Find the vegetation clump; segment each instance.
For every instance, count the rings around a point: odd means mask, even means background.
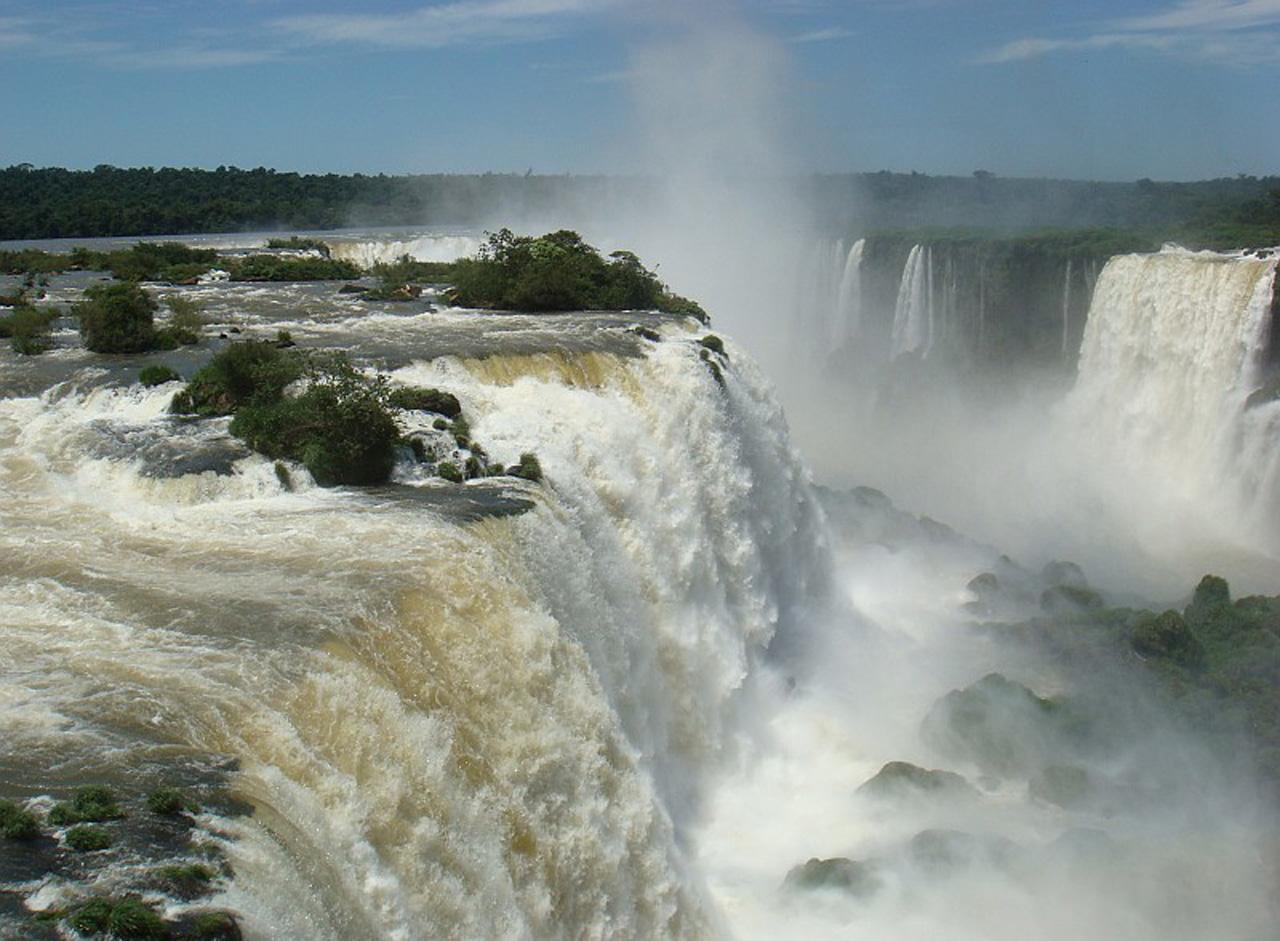
[[[180,790],[170,787],[160,787],[149,793],[146,799],[147,808],[152,813],[159,816],[176,816],[186,812],[197,812],[199,808],[195,803],[189,800]]]
[[[442,415],[450,419],[458,419],[461,415],[461,405],[454,394],[431,388],[400,386],[391,389],[388,395],[388,402],[398,409],[423,411]]]
[[[91,852],[103,850],[109,848],[113,842],[110,834],[104,827],[88,824],[80,824],[70,828],[65,835],[65,840],[68,846],[79,852]]]
[[[520,455],[520,462],[507,469],[507,474],[536,483],[544,479],[540,463],[536,455],[531,452],[525,452]]]
[[[1171,610],[1158,615],[1146,617],[1135,626],[1131,643],[1135,652],[1142,656],[1164,659],[1190,670],[1199,670],[1203,668],[1206,655],[1204,646],[1197,638],[1181,615]]]
[[[958,759],[971,761],[992,774],[1010,776],[1031,772],[1049,763],[1050,758],[1081,753],[1093,747],[1094,723],[1071,703],[1061,700],[1042,698],[1026,687],[993,672],[964,690],[954,690],[935,703],[922,724],[922,734],[925,741],[941,753]]]
[[[211,884],[216,876],[215,870],[202,863],[183,863],[163,866],[156,870],[156,876],[166,889],[183,898],[195,898],[212,891]]]
[[[139,373],[139,382],[145,387],[154,387],[174,381],[180,381],[181,377],[175,370],[163,365],[152,365],[143,368]]]
[[[116,282],[91,286],[85,292],[85,299],[74,307],[73,312],[79,319],[79,328],[85,347],[92,351],[102,353],[137,353],[165,347],[164,338],[159,335],[154,325],[154,316],[157,306],[155,300],[134,282]]]
[[[253,282],[287,282],[341,280],[347,281],[361,277],[361,271],[354,263],[326,258],[294,258],[269,255],[254,255],[229,264],[232,281]]]
[[[163,920],[154,910],[139,899],[131,897],[116,899],[99,897],[90,900],[79,907],[67,918],[68,924],[79,934],[90,937],[108,935],[121,941],[150,941],[168,937],[168,930]]]
[[[204,417],[231,415],[243,406],[255,402],[268,404],[280,401],[287,386],[301,378],[305,369],[302,358],[280,350],[274,343],[263,341],[243,341],[231,343],[195,374],[185,389],[175,397],[170,409],[176,414],[189,414]]]
[[[122,818],[124,814],[110,789],[101,785],[91,785],[79,789],[71,801],[57,804],[51,810],[49,816],[50,823],[56,826],[88,822],[98,822]]]
[[[58,315],[57,310],[37,308],[26,303],[16,307],[9,316],[0,318],[0,336],[9,338],[12,350],[21,355],[37,355],[51,349],[53,344],[51,333],[52,324]]]
[[[694,303],[670,293],[654,274],[630,251],[613,252],[607,261],[575,231],[561,230],[536,238],[516,235],[506,228],[490,236],[475,258],[454,262],[452,302],[465,307],[537,312],[583,310],[656,310],[685,314],[706,321],[706,314]]]
[[[230,431],[255,450],[271,458],[292,460],[304,464],[321,486],[344,484],[366,485],[386,482],[391,474],[400,433],[390,406],[387,380],[363,376],[342,354],[309,357],[301,361],[305,390],[295,396],[285,396],[282,389],[273,396],[256,395],[236,409]]]
[[[34,815],[14,802],[6,800],[0,800],[0,838],[18,841],[28,841],[34,839],[39,833],[38,823]]]

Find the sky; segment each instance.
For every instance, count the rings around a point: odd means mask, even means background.
[[[432,0],[255,0],[116,2],[0,1],[0,166],[265,166],[307,172],[425,173],[444,172],[645,173],[638,134],[659,133],[644,71],[659,67],[695,84],[708,59],[703,44],[726,32],[753,37],[738,56],[717,57],[718,90],[701,98],[710,121],[757,107],[763,79],[770,108],[787,171],[852,172],[888,170],[966,175],[980,168],[1004,176],[1176,180],[1280,172],[1280,0]],[[679,125],[697,148],[697,123]]]

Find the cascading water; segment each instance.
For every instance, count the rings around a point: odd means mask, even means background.
[[[1276,258],[1191,252],[1168,247],[1157,254],[1117,256],[1108,263],[1098,280],[1085,330],[1077,384],[1065,406],[1081,433],[1116,457],[1126,473],[1143,479],[1142,487],[1168,488],[1170,498],[1197,506],[1209,516],[1223,515],[1237,532],[1252,532],[1274,542],[1278,522],[1276,481],[1277,404],[1270,403],[1246,410],[1246,400],[1263,382],[1263,362],[1271,336]]]
[[[474,255],[480,246],[482,240],[471,236],[449,235],[426,235],[410,238],[332,238],[325,240],[332,258],[352,262],[366,269],[378,264],[390,264],[405,256],[417,261],[430,262],[448,262]]]
[[[890,358],[917,352],[927,355],[933,343],[935,314],[934,307],[932,248],[926,245],[916,245],[912,249],[904,268],[894,313]]]
[[[830,349],[837,350],[849,343],[857,343],[861,331],[863,313],[862,268],[866,239],[859,239],[854,242],[847,255],[836,294],[836,302],[829,335]]]
[[[735,702],[777,631],[785,631],[825,579],[823,523],[763,380],[737,348],[719,386],[680,327],[646,353],[561,352],[555,322],[572,343],[574,320],[514,317],[503,326],[543,337],[544,352],[414,361],[392,374],[395,381],[446,383],[462,399],[475,435],[502,461],[536,449],[550,484],[506,487],[535,505],[524,515],[451,516],[449,491],[403,487],[369,493],[283,488],[265,459],[239,456],[228,469],[174,476],[151,464],[139,442],[171,441],[184,427],[165,413],[173,388],[119,387],[91,370],[39,397],[0,399],[0,669],[5,679],[0,778],[24,780],[34,764],[82,766],[123,785],[158,754],[234,758],[231,788],[256,809],[251,819],[202,818],[224,847],[237,878],[214,902],[238,911],[247,938],[708,937],[716,922],[682,849],[680,831],[730,742]],[[368,316],[344,323],[349,346],[387,326]],[[478,319],[438,314],[431,325],[465,334]],[[227,441],[224,422],[202,424],[197,442]],[[299,338],[320,326],[303,320],[289,325]]]

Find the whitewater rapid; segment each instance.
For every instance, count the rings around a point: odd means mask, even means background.
[[[143,462],[99,447],[102,438],[173,435],[165,410],[173,389],[99,384],[91,371],[36,398],[0,399],[0,664],[6,696],[4,765],[11,775],[30,748],[94,766],[106,762],[118,777],[154,751],[235,758],[234,790],[256,809],[252,818],[209,821],[238,876],[218,903],[239,911],[248,937],[707,937],[716,920],[678,839],[681,821],[697,812],[709,776],[731,744],[736,699],[776,634],[795,622],[825,576],[823,523],[764,380],[735,348],[721,388],[681,328],[642,355],[557,352],[553,338],[546,352],[413,361],[391,373],[394,381],[439,384],[455,391],[491,456],[507,463],[534,449],[548,477],[546,487],[508,482],[535,505],[525,514],[458,522],[401,493],[326,491],[307,485],[286,493],[267,460],[244,456],[227,475],[154,476]],[[216,421],[203,434],[212,440],[226,433]]]

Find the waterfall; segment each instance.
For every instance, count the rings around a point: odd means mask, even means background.
[[[861,331],[863,314],[862,295],[862,265],[866,239],[858,239],[853,244],[846,257],[837,292],[834,308],[834,319],[829,337],[831,350],[837,350],[846,344],[857,340]]]
[[[352,262],[363,268],[392,263],[407,255],[414,260],[428,262],[448,262],[474,255],[481,245],[480,239],[470,236],[448,235],[425,235],[411,238],[329,238],[326,242],[332,258]]]
[[[1172,496],[1237,521],[1236,530],[1257,528],[1274,543],[1277,522],[1276,457],[1280,434],[1276,403],[1245,410],[1246,397],[1260,385],[1270,325],[1277,260],[1167,248],[1156,254],[1116,256],[1103,269],[1093,296],[1080,357],[1078,382],[1066,405],[1085,434],[1118,457],[1122,465],[1146,486],[1170,486]]]
[[[825,526],[766,381],[742,351],[730,344],[722,386],[700,360],[695,335],[676,334],[638,354],[546,352],[416,360],[389,377],[454,389],[492,458],[509,464],[525,449],[539,454],[547,482],[535,488],[514,480],[369,491],[283,487],[265,458],[244,456],[226,471],[154,476],[132,443],[156,440],[170,450],[226,440],[225,420],[189,426],[166,415],[173,389],[67,383],[39,397],[0,399],[0,662],[7,716],[0,760],[47,754],[74,767],[115,761],[123,779],[168,753],[235,762],[231,785],[255,815],[212,821],[237,876],[226,897],[250,938],[593,937],[710,937],[716,921],[686,860],[680,832],[733,739],[736,703],[774,637],[794,624],[825,579]],[[498,499],[506,489],[534,504],[517,516],[451,517],[451,500]],[[550,330],[555,318],[521,318],[525,331]],[[450,318],[448,330],[490,329],[467,318]]]
[[[891,346],[891,358],[918,351],[927,354],[933,338],[933,311],[932,251],[927,245],[916,245],[912,249],[905,264],[895,307]]]
[[[1064,360],[1068,357],[1070,346],[1070,321],[1071,287],[1073,268],[1072,259],[1068,258],[1066,265],[1062,298],[1062,353]]]

